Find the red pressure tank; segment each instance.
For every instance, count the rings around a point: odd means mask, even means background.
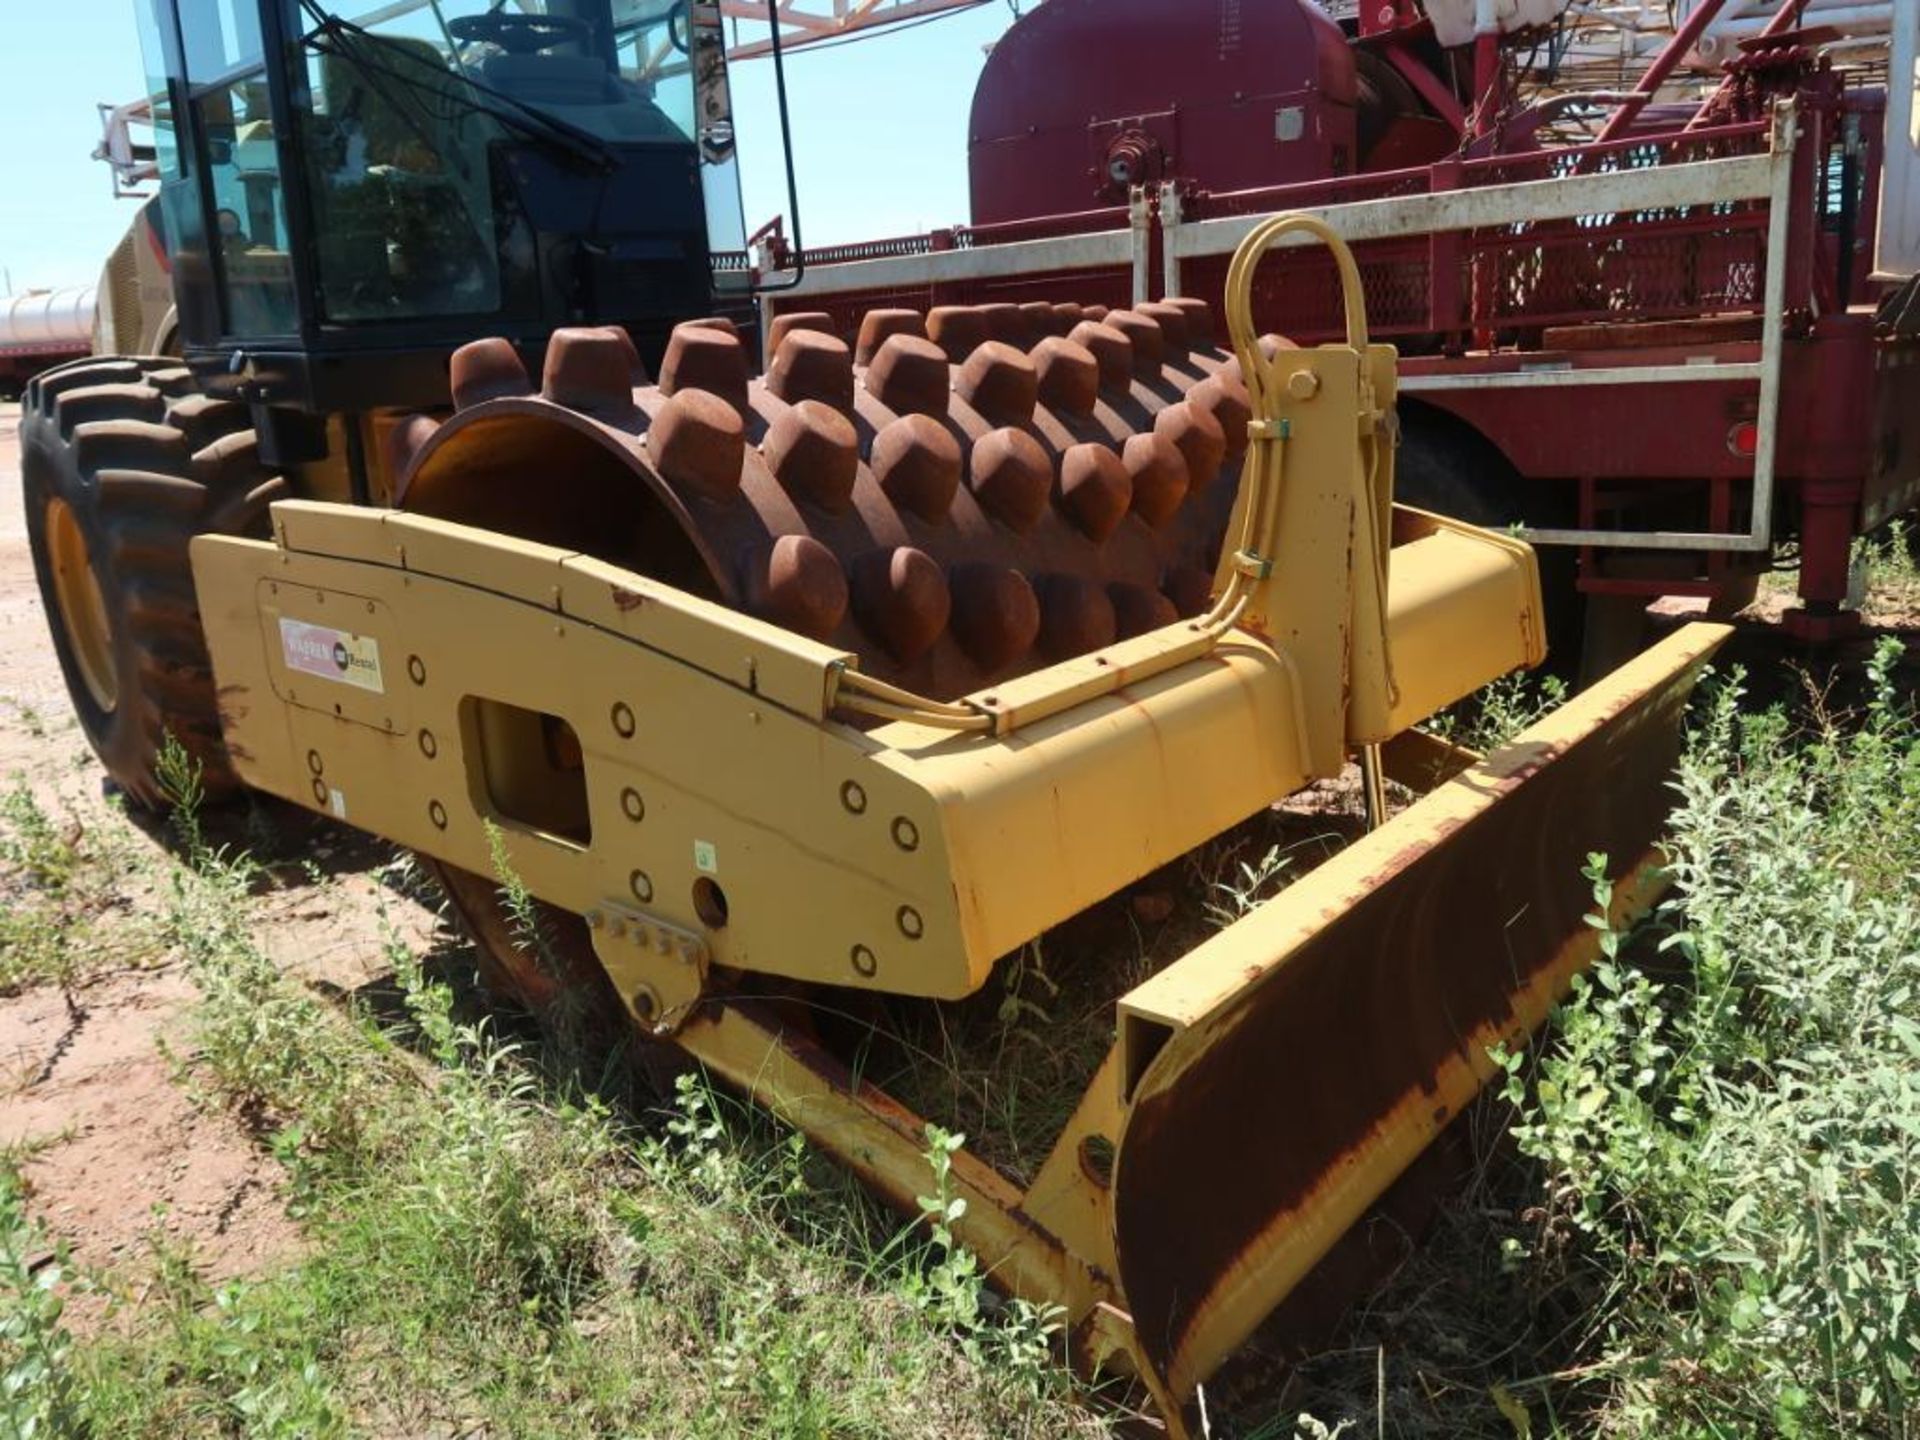
[[[1318,180],[1357,169],[1356,61],[1341,28],[1310,0],[1048,0],[1009,29],[991,52],[974,96],[969,139],[973,223],[979,225],[1123,204],[1129,186],[1203,171],[1206,187],[1220,191]]]

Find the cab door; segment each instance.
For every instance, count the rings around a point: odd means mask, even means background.
[[[280,0],[140,0],[139,23],[154,112],[166,244],[175,261],[175,287],[182,340],[188,347],[298,335],[300,320],[282,174],[268,73],[263,11]]]
[[[178,10],[187,91],[201,170],[204,212],[210,219],[205,237],[217,287],[223,340],[296,336],[299,322],[286,203],[267,69],[261,10],[276,0],[179,0]]]

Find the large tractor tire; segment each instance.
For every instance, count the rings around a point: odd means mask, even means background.
[[[1497,531],[1518,523],[1535,527],[1560,527],[1574,522],[1570,498],[1539,485],[1530,485],[1491,442],[1452,416],[1420,406],[1402,404],[1402,439],[1396,457],[1395,498],[1403,503]],[[1538,548],[1550,670],[1570,678],[1579,673],[1586,640],[1587,598],[1578,589],[1577,553],[1565,546]]]
[[[285,493],[285,482],[262,464],[244,405],[200,393],[190,372],[174,359],[111,359],[79,361],[36,378],[27,389],[20,424],[26,521],[40,591],[67,688],[87,739],[132,804],[163,810],[169,801],[155,770],[165,739],[170,735],[199,763],[205,795],[216,799],[237,785],[222,742],[215,689],[190,570],[189,542],[198,533],[265,534],[268,504]]]

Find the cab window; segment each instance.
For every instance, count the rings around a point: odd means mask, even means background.
[[[269,109],[263,46],[256,0],[179,0],[179,19],[190,105],[194,111],[215,224],[207,239],[218,279],[224,333],[231,337],[288,336],[298,331],[298,316],[274,123]]]

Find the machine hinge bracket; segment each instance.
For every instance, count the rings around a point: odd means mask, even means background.
[[[710,953],[705,937],[625,904],[610,903],[585,914],[595,950],[635,1020],[654,1035],[669,1035],[679,1028],[704,992]]]

